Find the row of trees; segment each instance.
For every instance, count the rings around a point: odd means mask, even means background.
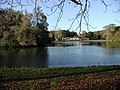
[[[29,13],[26,11],[23,15],[23,13],[19,11],[15,11],[12,9],[4,9],[0,10],[0,46],[36,46],[44,44],[48,42],[48,35],[47,26],[48,28],[47,18],[39,7],[35,9],[34,8],[33,13]]]
[[[90,32],[92,31],[89,32],[83,31],[81,35],[80,35],[82,39],[90,38],[88,39],[93,40],[97,40],[102,39],[102,36],[99,31],[95,33],[96,32]]]
[[[88,32],[84,31],[82,32],[81,36],[84,40],[84,38],[89,38],[91,40],[97,40],[104,39],[116,41],[120,41],[120,26],[116,26],[115,24],[110,24],[108,25],[107,25],[103,27],[104,29],[104,30],[92,32]]]
[[[66,37],[77,37],[78,36],[76,32],[72,31],[71,33],[69,30],[59,30],[55,31],[50,31],[49,34],[50,40],[54,41],[55,40],[61,40]]]
[[[44,14],[40,8],[41,7],[38,7],[33,10],[33,13],[29,13],[26,11],[23,15],[23,13],[19,11],[15,11],[12,9],[4,9],[0,10],[0,46],[36,46],[43,45],[51,41],[56,40],[61,40],[66,37],[73,37],[78,36],[76,32],[71,32],[68,30],[61,30],[47,32],[48,27],[47,18]],[[111,25],[104,26],[104,28],[105,30],[94,32],[88,32],[88,33],[85,31],[81,34],[82,38],[88,38],[93,40],[104,39],[119,41],[120,41],[120,26],[116,26],[115,24],[109,24]]]
[[[0,42],[0,46],[32,46],[37,46],[46,44],[52,42],[50,41],[58,40],[62,40],[62,38],[69,37],[71,37],[78,36],[76,32],[71,32],[68,30],[64,30],[50,31],[49,33],[47,26],[48,28],[47,18],[39,7],[35,9],[34,8],[33,13],[28,13],[26,10],[23,15],[23,13],[19,11],[15,11],[12,9],[4,9],[0,10]]]

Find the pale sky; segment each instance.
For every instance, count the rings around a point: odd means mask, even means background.
[[[90,27],[89,26],[89,30],[93,31],[100,30],[104,27],[103,26],[110,24],[113,24],[120,25],[117,21],[120,21],[120,11],[119,13],[115,13],[119,8],[120,10],[120,0],[103,0],[107,3],[105,4],[109,4],[110,6],[109,5],[106,12],[104,12],[105,10],[105,5],[103,5],[103,3],[99,0],[89,0],[91,4],[91,7],[89,13],[89,24],[93,26],[94,27],[96,28],[94,29]],[[64,6],[63,14],[62,18],[58,24],[57,28],[59,29],[63,29],[65,30],[69,28],[71,24],[70,20],[75,17],[75,16],[77,13],[79,7],[73,7],[75,6],[72,2],[70,5],[67,1]],[[49,24],[48,30],[53,30],[55,29],[56,21],[57,21],[58,11],[55,12],[55,13],[49,16],[47,16],[48,20],[47,21]],[[42,9],[46,16],[47,15],[51,13],[51,10],[45,7],[39,2],[38,1],[39,5],[43,8]],[[33,8],[32,4],[31,6],[24,7],[30,12],[32,12]],[[85,24],[84,25],[84,21],[82,25],[82,30],[87,30],[87,28]],[[53,3],[49,0],[49,2],[45,4],[48,6],[51,6],[52,4]],[[71,31],[76,29],[76,22],[73,26],[73,30],[72,28]],[[2,6],[0,7],[9,7],[6,5]],[[21,7],[18,7],[14,9],[18,9]],[[27,2],[24,2],[25,0],[22,1],[25,3]],[[76,31],[79,32],[79,31],[80,30]]]
[[[106,12],[103,11],[105,11],[105,7],[101,2],[100,0],[90,0],[91,2],[91,7],[89,13],[89,21],[92,26],[96,28],[94,29],[90,27],[89,26],[90,30],[94,31],[97,30],[101,30],[103,27],[104,26],[112,23],[118,25],[120,25],[120,23],[116,22],[115,20],[116,20],[120,21],[120,13],[114,13],[114,11],[116,11],[119,7],[120,9],[119,5],[120,7],[120,2],[113,0],[105,0],[106,2],[106,3],[111,4],[113,5],[109,6]],[[77,10],[72,7],[74,6],[69,5],[65,6],[64,13],[64,14],[60,22],[59,23],[58,28],[65,29],[69,28],[70,24],[71,24],[69,20],[70,19],[76,15],[77,11],[74,10]],[[50,24],[49,30],[50,28],[50,30],[54,29],[54,26],[56,22],[56,20],[57,19],[53,18],[57,16],[55,15],[51,16],[48,17],[48,21]],[[86,28],[87,30],[86,25],[83,24],[82,26],[82,30],[86,30]],[[74,24],[73,28],[74,30],[74,26],[75,26]],[[108,2],[106,1],[110,1]]]

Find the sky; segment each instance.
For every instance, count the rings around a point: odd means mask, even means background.
[[[103,26],[110,24],[116,24],[118,27],[120,24],[119,22],[116,21],[120,21],[120,12],[116,13],[114,12],[117,11],[119,8],[120,10],[120,0],[104,0],[107,5],[108,3],[107,11],[105,12],[106,7],[105,6],[101,1],[102,0],[89,0],[91,4],[91,6],[89,12],[89,23],[91,26],[89,28],[90,31],[95,31],[104,29],[103,28]],[[70,20],[75,17],[79,8],[77,5],[75,8],[75,4],[71,3],[73,2],[68,3],[70,2],[65,2],[64,8],[63,11],[63,15],[59,23],[58,24],[56,29],[61,29],[65,30],[69,28],[71,24],[71,21]],[[43,11],[47,17],[47,21],[49,24],[48,30],[53,30],[55,29],[56,21],[57,23],[57,18],[59,14],[59,10],[57,10],[54,14],[50,15],[51,13],[51,9],[47,8],[39,2],[38,3],[41,7]],[[29,12],[33,12],[32,11],[34,7],[33,5],[29,6],[25,6],[24,8]],[[85,30],[87,31],[87,25],[86,27],[85,22],[83,22],[82,25],[82,31]],[[75,23],[74,24],[70,30],[73,31],[75,30],[77,26],[77,22]],[[47,6],[52,6],[53,4],[52,0],[48,0],[50,1],[45,4]],[[17,7],[14,9],[18,10],[21,8],[19,7]],[[0,7],[9,7],[6,5],[2,6]],[[23,3],[26,3],[25,0],[22,0]],[[79,32],[79,29],[76,31]],[[70,1],[68,0],[67,0],[65,1]]]

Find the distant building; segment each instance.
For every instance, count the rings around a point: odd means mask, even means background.
[[[80,37],[64,37],[66,38],[62,38],[62,40],[80,40]]]

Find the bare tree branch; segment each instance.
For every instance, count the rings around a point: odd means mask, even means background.
[[[78,12],[76,16],[73,20],[70,27],[71,28],[73,24],[77,21],[78,25],[76,29],[77,30],[78,28],[81,33],[82,22],[84,21],[86,23],[87,29],[88,31],[89,29],[89,23],[88,25],[89,21],[89,13],[88,13],[90,8],[90,4],[91,5],[89,1],[87,0],[85,0],[85,3],[83,0],[83,2],[79,0],[81,4],[79,11]],[[81,2],[82,2],[83,3],[81,3]],[[78,19],[79,19],[79,20],[78,21]]]
[[[56,29],[58,25],[58,24],[61,19],[63,15],[64,5],[66,1],[67,0],[58,0],[58,3],[53,5],[54,6],[50,7],[46,6],[42,0],[41,1],[42,3],[45,7],[50,9],[52,13],[47,16],[53,15],[56,11],[60,11],[59,12],[56,23],[55,28]],[[49,1],[48,0],[46,1],[45,2],[45,3]],[[55,0],[53,0],[53,1],[54,1]]]
[[[77,23],[78,25],[77,27],[76,25],[76,30],[80,29],[78,30],[81,31],[81,28],[84,22],[85,26],[86,25],[88,31],[90,29],[88,28],[92,25],[89,24],[89,10],[91,7],[91,5],[90,0],[25,0],[27,3],[27,5],[26,4],[25,2],[24,4],[22,0],[0,0],[0,6],[0,10],[2,10],[2,7],[1,6],[4,5],[8,5],[12,8],[19,6],[21,7],[21,11],[24,7],[24,6],[28,6],[30,5],[34,5],[35,11],[37,10],[37,7],[41,7],[40,4],[41,4],[45,7],[49,9],[50,9],[51,13],[48,15],[52,15],[57,12],[58,12],[58,16],[57,16],[55,28],[57,27],[64,13],[64,8],[65,4],[70,2],[74,3],[79,10],[78,9],[77,13],[74,18],[70,20],[71,22],[70,28],[68,29],[71,29],[73,25]],[[109,6],[113,4],[107,4],[105,1],[105,0],[98,0],[101,1],[105,7],[105,11],[103,12],[106,12],[108,7]],[[49,6],[51,5],[47,6],[48,1],[49,2],[53,2],[53,5]],[[119,12],[120,12],[120,10],[116,11]],[[95,0],[97,1],[99,1],[97,0]]]
[[[107,10],[108,6],[112,5],[112,3],[107,5],[104,0],[101,0],[105,7],[105,11],[104,12],[108,11]]]
[[[119,23],[120,23],[120,21],[116,20],[115,21]]]
[[[81,1],[79,0],[80,1],[73,0],[69,0],[71,1],[78,5],[82,5]]]

